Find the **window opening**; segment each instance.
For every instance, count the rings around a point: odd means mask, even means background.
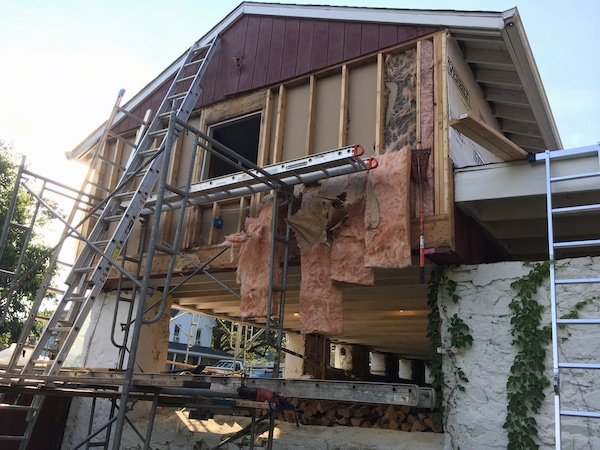
[[[208,134],[213,138],[219,142],[255,164],[257,163],[261,118],[261,113],[254,113],[208,126]],[[229,174],[239,172],[240,169],[206,151],[203,161],[202,172],[202,180],[218,177]]]

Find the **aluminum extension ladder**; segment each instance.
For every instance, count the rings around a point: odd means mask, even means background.
[[[168,152],[166,136],[168,131],[162,124],[174,115],[180,121],[187,121],[202,91],[201,80],[220,40],[218,36],[206,45],[194,44],[187,53],[164,99],[138,145],[132,142],[126,143],[134,148],[117,187],[101,208],[95,225],[88,236],[84,236],[75,229],[71,229],[84,243],[66,282],[68,287],[60,300],[56,310],[41,336],[28,362],[22,369],[23,374],[34,373],[46,375],[57,375],[96,299],[100,293],[113,267],[126,274],[125,270],[117,264],[117,260],[137,219],[148,197],[159,179]],[[28,407],[27,426],[23,436],[1,436],[0,440],[20,441],[20,450],[26,448],[44,399],[44,395],[36,395]],[[49,360],[40,358],[50,344],[57,348],[55,359]],[[125,208],[121,207],[122,199],[129,199],[131,203]],[[140,281],[131,276],[132,281],[139,285]],[[106,229],[114,230],[107,238]],[[174,140],[169,140],[169,144],[174,144]],[[155,141],[160,143],[154,148]]]
[[[562,416],[572,416],[590,418],[600,418],[600,412],[596,411],[564,409],[561,405],[561,371],[573,369],[597,370],[600,376],[600,362],[577,362],[560,359],[558,329],[572,325],[600,325],[600,318],[561,318],[568,312],[560,310],[559,300],[560,294],[560,286],[569,285],[600,284],[600,278],[557,278],[555,250],[579,248],[600,248],[600,239],[595,239],[571,241],[555,241],[554,230],[555,217],[595,211],[600,211],[600,204],[589,204],[557,207],[553,206],[553,200],[561,183],[573,180],[591,179],[595,183],[600,184],[600,142],[598,145],[564,150],[547,151],[530,156],[530,161],[545,161],[548,232],[548,242],[550,266],[550,289],[552,340],[553,373],[555,427],[555,441],[556,449],[560,450],[562,446]],[[562,175],[553,174],[552,161],[594,157],[598,164],[596,170]],[[567,355],[563,355],[563,359],[567,359]]]

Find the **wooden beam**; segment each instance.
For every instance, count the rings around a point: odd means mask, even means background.
[[[348,107],[349,85],[349,72],[348,67],[345,63],[342,67],[341,86],[340,109],[339,125],[338,146],[341,148],[347,145],[348,125]]]
[[[476,71],[475,77],[477,82],[480,83],[497,86],[517,88],[522,86],[522,83],[517,73],[510,71],[504,71],[494,70],[480,69]]]
[[[275,130],[273,163],[281,162],[281,158],[283,146],[283,137],[285,118],[285,114],[287,91],[286,87],[282,84],[279,89],[276,121]]]
[[[484,64],[487,66],[492,66],[500,68],[511,68],[515,66],[509,54],[507,51],[475,48],[469,48],[468,46],[464,52],[465,61],[469,63]]]
[[[315,76],[311,75],[309,78],[309,95],[308,112],[305,149],[305,155],[311,155],[314,151],[315,121],[316,111],[317,84]]]
[[[526,159],[528,154],[524,150],[487,124],[467,113],[459,115],[460,117],[450,122],[450,126],[452,127],[498,157],[505,161],[518,160]]]
[[[434,156],[433,160],[434,166],[434,214],[440,215],[446,213],[443,200],[444,194],[444,162],[447,155],[444,145],[444,140],[443,136],[444,128],[443,124],[444,112],[444,97],[447,97],[446,84],[445,46],[443,44],[445,34],[439,33],[433,37],[434,53]]]
[[[383,53],[379,53],[377,56],[377,81],[376,79],[377,86],[376,90],[377,94],[376,103],[376,119],[375,154],[378,155],[382,154],[384,143],[384,130],[385,118],[384,114],[385,102],[385,63]]]
[[[421,85],[422,81],[421,64],[422,58],[421,54],[422,50],[422,42],[418,40],[416,47],[416,91],[415,95],[416,99],[416,149],[423,149],[422,142],[421,117]]]
[[[527,97],[524,92],[507,89],[493,88],[487,88],[484,92],[484,96],[486,101],[491,102],[495,102],[504,105],[508,105],[522,107],[530,107],[529,101]]]

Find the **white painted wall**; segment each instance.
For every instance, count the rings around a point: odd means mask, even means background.
[[[81,358],[81,366],[89,368],[116,368],[118,361],[118,350],[111,343],[111,326],[116,298],[114,293],[103,294],[95,301],[90,314],[90,324],[86,331]],[[169,319],[170,301],[168,301],[166,312],[157,323],[143,326],[140,336],[136,360],[136,371],[147,373],[159,373],[166,366],[169,331]],[[62,445],[63,450],[70,449],[88,435],[88,426],[92,402],[92,398],[84,398],[74,397],[72,400]],[[110,410],[110,401],[103,399],[97,399],[92,430],[95,430],[107,422]],[[147,415],[150,406],[150,402],[137,402],[132,412],[127,415],[131,418]],[[118,323],[126,322],[126,308],[121,308],[119,312]],[[157,292],[154,296],[147,299],[145,304],[149,305],[160,299],[161,292]],[[148,313],[147,318],[153,318],[159,310],[157,306]],[[116,340],[121,343],[122,333],[117,326]]]
[[[443,330],[447,329],[449,317],[456,313],[466,322],[474,339],[473,347],[456,353],[458,363],[469,380],[464,393],[454,390],[455,384],[451,382],[445,390],[446,395],[454,392],[454,399],[448,406],[447,437],[445,449],[506,449],[508,441],[507,432],[502,427],[506,417],[506,384],[516,352],[512,345],[511,324],[512,312],[509,307],[515,293],[510,286],[511,282],[530,272],[520,261],[494,264],[458,267],[447,272],[448,277],[458,282],[457,293],[460,299],[457,305],[448,300],[443,289],[440,304],[445,311]],[[585,409],[600,410],[600,378],[597,373],[580,370],[567,370],[562,376],[562,399],[573,402],[569,409]],[[566,360],[565,355],[583,356],[590,353],[596,355],[596,362],[600,362],[600,326],[572,327],[559,331],[561,359]],[[600,449],[600,420],[563,419],[563,449]],[[596,299],[594,303],[585,307],[579,317],[600,317],[599,285],[569,286],[559,296],[560,315],[569,312],[577,302],[590,298]],[[546,391],[546,398],[537,420],[541,449],[554,448],[554,396],[551,386]],[[597,276],[600,271],[600,258],[561,259],[558,264],[558,276],[564,278]],[[543,323],[550,323],[549,296],[549,284],[547,280],[537,294],[538,303],[546,306]],[[552,354],[549,346],[546,363],[546,375],[552,381]],[[444,371],[451,374],[450,358],[445,358]],[[445,344],[443,352],[454,351]]]
[[[212,335],[212,331],[216,324],[216,320],[207,316],[174,310],[176,315],[171,318],[169,329],[169,341],[178,342],[185,344],[198,345],[206,347],[211,347]],[[200,330],[200,342],[196,343],[196,329]],[[175,340],[175,329],[179,327],[179,340]]]

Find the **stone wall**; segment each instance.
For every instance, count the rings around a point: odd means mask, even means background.
[[[516,292],[510,286],[512,282],[530,272],[531,268],[518,261],[483,265],[463,266],[447,270],[447,276],[457,282],[458,303],[451,302],[445,289],[441,289],[440,308],[443,321],[443,342],[447,342],[449,318],[456,314],[468,325],[474,341],[472,347],[457,352],[446,344],[440,350],[444,355],[444,373],[448,384],[444,391],[447,401],[446,449],[507,449],[508,435],[503,426],[507,412],[507,381],[517,350],[512,346],[511,325],[512,310],[508,307]],[[561,400],[567,409],[600,410],[600,377],[594,371],[580,370],[561,370]],[[578,325],[559,330],[559,351],[561,361],[567,361],[567,355],[578,358],[588,354],[596,355],[595,361],[600,363],[600,328],[596,325]],[[600,449],[600,419],[562,418],[563,449]],[[599,311],[600,304],[598,284],[569,286],[558,291],[559,316],[570,312],[579,301],[593,299],[580,310],[580,317],[600,317]],[[551,385],[545,391],[546,396],[540,413],[536,418],[541,450],[554,448],[554,393]],[[600,270],[600,258],[561,259],[557,265],[557,278],[579,278],[597,276]],[[544,306],[543,323],[550,324],[549,281],[545,281],[536,294],[537,301]],[[455,369],[448,354],[456,355],[456,365],[463,370],[469,382],[464,384],[465,392],[458,390],[452,374]],[[546,359],[546,376],[552,381],[552,352],[549,344]]]

